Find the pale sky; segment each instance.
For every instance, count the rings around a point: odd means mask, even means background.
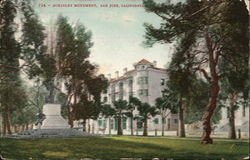
[[[130,8],[126,7],[114,8],[107,8],[97,7],[99,8],[73,7],[64,8],[58,7],[39,7],[39,3],[52,4],[98,4],[99,7],[102,4],[142,4],[142,0],[34,0],[35,2],[36,10],[44,24],[48,24],[51,18],[56,19],[57,15],[61,14],[68,17],[71,22],[81,21],[93,34],[92,39],[94,43],[91,52],[90,60],[100,66],[100,73],[108,74],[111,73],[113,78],[116,71],[122,72],[123,68],[127,67],[128,69],[132,69],[134,63],[144,58],[150,61],[157,61],[157,65],[160,67],[164,67],[169,61],[173,51],[171,45],[163,44],[158,44],[151,48],[146,48],[141,45],[144,40],[144,36],[145,31],[143,24],[147,22],[157,25],[160,24],[161,20],[158,16],[148,13],[146,13],[143,7]]]
[[[144,58],[150,61],[157,61],[157,66],[164,68],[169,61],[173,52],[173,45],[167,44],[157,44],[151,48],[146,48],[141,45],[144,40],[145,29],[142,25],[146,22],[150,23],[156,26],[160,24],[161,20],[159,17],[151,13],[146,13],[143,7],[129,7],[109,8],[111,7],[104,8],[99,6],[102,4],[142,4],[142,0],[33,0],[36,11],[46,26],[51,19],[56,20],[57,15],[61,14],[69,18],[72,23],[79,21],[84,24],[87,29],[91,30],[93,35],[92,38],[94,45],[91,50],[90,60],[100,66],[100,73],[104,73],[106,75],[110,73],[114,76],[116,71],[122,72],[125,67],[132,69],[134,63]],[[85,7],[54,7],[50,6],[44,7],[39,7],[39,4],[43,4],[43,3],[48,5],[59,4],[97,4],[97,7],[93,7],[89,8]],[[156,0],[162,3],[163,0]],[[249,8],[249,1],[247,1],[248,5]]]

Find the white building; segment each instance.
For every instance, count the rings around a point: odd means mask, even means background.
[[[243,106],[244,105],[239,105],[239,107],[235,112],[235,126],[237,135],[238,137],[238,132],[240,129],[241,133],[241,137],[248,138],[249,138],[249,107]],[[229,123],[228,112],[227,108],[223,107],[222,110],[222,117],[218,125],[217,131],[220,132],[226,132],[226,134],[228,133],[229,129]],[[227,101],[227,105],[229,105],[228,103]]]
[[[128,101],[130,96],[139,98],[142,102],[146,102],[153,106],[155,105],[155,99],[162,96],[162,92],[166,86],[165,84],[167,80],[167,74],[165,69],[156,67],[156,60],[152,63],[144,59],[134,64],[134,69],[128,71],[125,67],[121,76],[117,70],[115,78],[111,78],[109,74],[110,82],[108,89],[106,93],[102,95],[102,101],[113,106],[113,102],[120,99]],[[111,133],[116,133],[115,130],[117,130],[117,123],[115,119],[111,119],[111,123],[109,126],[107,119],[100,117],[95,126],[96,129],[102,130],[106,127],[106,134],[109,129],[108,128],[110,125],[113,132]],[[170,114],[165,121],[165,130],[177,130],[178,126],[178,119],[176,115]],[[151,131],[157,129],[158,131],[161,130],[161,118],[159,114],[158,116],[151,118],[148,122],[148,130]],[[124,131],[126,134],[126,131],[130,133],[130,129],[131,119],[127,118],[123,118],[123,124],[122,122]],[[133,130],[142,130],[142,122],[134,120],[133,124],[135,129]],[[139,113],[136,109],[134,112],[135,115]]]

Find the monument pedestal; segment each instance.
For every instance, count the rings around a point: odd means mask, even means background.
[[[68,126],[68,121],[61,116],[61,105],[59,104],[45,104],[43,107],[43,114],[46,116],[43,122],[42,123],[41,129],[63,129],[70,128],[69,124]]]

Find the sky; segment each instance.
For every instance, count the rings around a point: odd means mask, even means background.
[[[34,5],[37,12],[44,24],[48,25],[51,20],[56,20],[56,17],[60,14],[68,17],[71,23],[74,23],[78,21],[84,24],[86,28],[92,32],[92,41],[95,43],[91,50],[91,54],[90,58],[91,62],[98,64],[100,68],[99,73],[110,74],[114,77],[116,71],[122,72],[124,68],[133,69],[133,64],[142,59],[146,59],[150,61],[157,61],[157,66],[164,68],[165,66],[170,60],[173,50],[172,44],[157,44],[151,48],[147,48],[141,44],[146,39],[144,38],[145,32],[144,23],[150,23],[156,26],[160,24],[161,20],[159,17],[151,13],[146,13],[143,7],[100,7],[101,4],[142,4],[142,0],[34,0]],[[97,4],[98,7],[93,7],[89,8],[85,7],[51,7],[55,4]],[[41,7],[41,4],[46,4],[48,7]]]
[[[157,60],[157,66],[164,68],[169,61],[174,50],[173,44],[156,44],[151,48],[147,48],[142,45],[144,40],[145,30],[143,26],[144,23],[149,23],[155,26],[159,25],[161,23],[161,19],[154,14],[145,12],[144,7],[109,7],[110,3],[111,4],[142,4],[142,0],[33,0],[34,6],[40,18],[45,25],[49,25],[50,20],[55,21],[58,15],[61,14],[69,18],[70,22],[73,24],[78,21],[85,25],[85,27],[92,32],[92,41],[95,43],[91,50],[90,61],[100,66],[99,73],[110,74],[114,77],[117,70],[122,73],[124,68],[133,69],[133,64],[142,59],[146,59],[152,62]],[[58,5],[63,4],[67,5],[72,4],[96,4],[98,7],[51,7],[54,5]],[[41,4],[46,4],[46,7],[41,7]],[[106,4],[109,6],[107,7],[100,7]],[[158,3],[166,0],[157,0]],[[249,9],[249,1],[247,1],[248,7]]]

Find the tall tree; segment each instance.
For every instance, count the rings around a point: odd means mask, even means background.
[[[76,114],[75,116],[76,120],[83,120],[83,132],[86,132],[86,123],[87,119],[93,118],[92,117],[94,114],[94,102],[90,100],[89,100],[87,95],[81,94],[79,102],[76,105]]]
[[[107,119],[108,117],[109,129],[109,135],[111,135],[111,116],[112,118],[115,114],[115,109],[111,107],[112,106],[108,104],[104,104],[101,110],[102,115],[104,115]]]
[[[86,29],[82,24],[78,23],[74,26],[69,23],[67,17],[59,16],[57,20],[56,43],[55,48],[57,49],[51,51],[55,51],[54,62],[58,73],[54,76],[58,79],[62,78],[65,80],[65,84],[68,94],[68,115],[69,123],[73,128],[73,122],[76,118],[77,105],[80,100],[81,96],[85,97],[87,95],[89,101],[90,99],[89,95],[93,95],[94,99],[96,115],[100,114],[99,113],[98,107],[100,107],[100,95],[102,91],[106,89],[107,85],[105,77],[101,75],[96,76],[97,66],[90,63],[88,59],[90,52],[90,48],[94,45],[91,41],[91,32],[86,30]]]
[[[30,2],[28,0],[22,1],[6,0],[2,0],[0,8],[0,41],[4,43],[0,43],[0,76],[1,97],[5,97],[9,94],[6,89],[13,91],[12,95],[17,95],[21,93],[22,87],[20,81],[20,71],[24,72],[29,75],[29,78],[36,76],[40,73],[39,65],[40,63],[40,58],[43,54],[46,48],[43,44],[43,41],[45,37],[43,33],[43,27],[40,22],[34,11],[30,6]],[[12,102],[13,100],[10,95],[9,99],[1,98],[3,101],[0,102],[5,111],[4,115],[8,130],[10,133],[10,118],[11,110],[14,110],[15,105]],[[21,23],[18,27],[16,24],[16,20]],[[11,89],[12,87],[16,87],[16,89]],[[23,63],[19,63],[21,59]]]
[[[133,113],[135,109],[139,107],[141,104],[141,102],[138,98],[130,96],[129,99],[128,110],[127,108],[128,112],[126,113],[127,117],[130,117],[130,123],[131,135],[134,135],[134,123],[133,125],[134,119],[134,113]]]
[[[117,135],[123,135],[122,123],[122,119],[125,117],[127,109],[128,109],[128,102],[125,100],[117,100],[119,101],[114,101],[113,106],[114,104],[115,113],[115,117],[116,117],[118,122],[118,126]]]
[[[139,117],[142,118],[143,123],[144,125],[143,136],[148,136],[148,119],[150,119],[150,118],[155,116],[158,112],[157,112],[155,107],[151,106],[147,103],[141,103],[138,108],[139,113]]]
[[[218,63],[221,59],[225,59],[230,63],[234,63],[235,52],[224,52],[223,46],[230,45],[226,40],[231,31],[224,28],[229,28],[233,25],[228,22],[228,13],[233,10],[229,6],[234,3],[238,3],[241,4],[241,9],[246,11],[246,7],[243,1],[234,0],[232,1],[227,0],[225,1],[214,0],[210,1],[189,0],[185,3],[179,3],[173,4],[169,1],[162,4],[157,4],[151,0],[144,0],[145,9],[149,12],[152,12],[161,17],[164,21],[158,29],[151,25],[146,24],[146,34],[147,44],[151,45],[157,42],[169,43],[183,34],[191,31],[196,30],[195,39],[188,52],[186,52],[186,57],[192,60],[192,69],[200,72],[210,85],[210,95],[207,108],[203,115],[203,134],[201,139],[201,143],[206,144],[214,143],[213,142],[210,136],[211,132],[211,119],[217,106],[217,102],[220,89],[219,85],[219,81],[223,75],[218,67]],[[246,53],[237,53],[241,55]]]
[[[192,61],[190,61],[189,57],[185,58],[185,54],[192,44],[192,42],[194,38],[195,31],[190,31],[190,33],[187,33],[182,36],[177,44],[176,50],[173,56],[169,67],[167,71],[168,71],[169,79],[168,83],[169,83],[168,87],[175,93],[178,98],[178,106],[179,106],[178,110],[179,120],[179,124],[178,135],[181,137],[185,137],[184,117],[185,109],[184,99],[187,100],[188,94],[191,94],[190,89],[192,88],[192,84],[195,77],[194,73],[191,69],[192,65]]]
[[[18,59],[20,55],[20,45],[16,39],[15,36],[16,31],[15,26],[15,19],[17,11],[15,5],[16,4],[12,1],[3,1],[0,10],[1,19],[0,30],[1,31],[0,36],[0,63],[1,93],[1,102],[0,100],[1,105],[1,109],[3,114],[3,118],[4,134],[6,134],[6,130],[7,128],[9,134],[11,134],[10,123],[10,117],[11,109],[14,109],[11,105],[12,99],[8,99],[12,97],[10,97],[11,91],[15,91],[14,90],[13,86],[17,86],[20,84],[19,78],[20,80],[19,73],[19,59]]]
[[[248,31],[249,19],[247,10],[243,9],[245,4],[238,1],[233,1],[226,7],[226,17],[225,19],[228,24],[224,24],[224,30],[229,32],[228,39],[227,37],[223,43],[222,51],[226,54],[229,55],[234,59],[233,63],[228,63],[229,57],[228,59],[224,59],[220,62],[219,66],[222,71],[223,76],[222,79],[222,93],[227,97],[229,104],[229,110],[228,114],[229,120],[229,138],[236,139],[235,122],[235,112],[238,108],[237,102],[240,99],[248,99],[249,89],[248,83],[249,79],[249,48],[248,44],[249,40]],[[232,12],[237,15],[231,15]],[[241,37],[240,39],[237,37]]]
[[[168,88],[169,89],[166,89],[162,92],[164,93],[162,97],[158,97],[155,101],[155,105],[158,111],[161,116],[162,130],[162,136],[164,136],[164,127],[166,119],[170,113],[177,113],[177,109],[178,103],[177,105],[178,100],[175,93],[173,92]]]

